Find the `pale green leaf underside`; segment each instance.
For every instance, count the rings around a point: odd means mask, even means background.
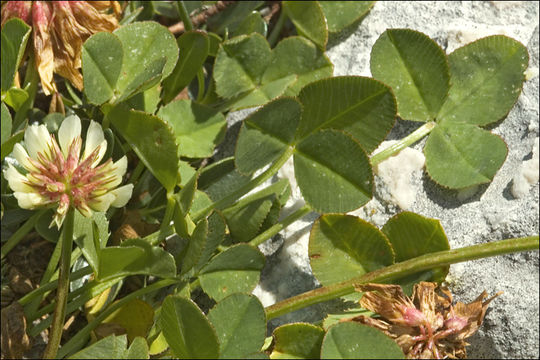
[[[441,48],[427,36],[419,32],[407,29],[389,29],[382,34],[373,46],[371,54],[371,71],[374,77],[391,86],[396,96],[398,104],[398,114],[404,119],[418,121],[429,121],[434,120],[445,100],[450,86],[450,81],[449,69],[446,56]]]
[[[524,72],[527,68],[529,57],[526,49],[520,42],[504,36],[497,35],[484,38],[467,45],[454,51],[448,58],[450,67],[452,86],[449,92],[448,98],[437,117],[441,122],[460,122],[479,125],[486,125],[498,121],[508,113],[519,97],[524,79]]]
[[[328,285],[344,281],[364,274],[371,271],[390,265],[394,262],[394,256],[389,242],[385,235],[374,226],[359,218],[350,215],[326,214],[317,220],[313,225],[310,236],[309,247],[310,264],[315,276],[322,285]]]
[[[492,181],[495,174],[502,165],[507,155],[507,146],[500,137],[473,125],[457,123],[446,125],[442,124],[437,126],[431,133],[426,143],[424,150],[426,158],[426,169],[433,180],[446,187],[457,189]]]

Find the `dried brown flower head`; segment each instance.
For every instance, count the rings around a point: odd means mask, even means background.
[[[33,35],[33,49],[37,68],[45,94],[49,95],[57,91],[53,78],[54,72],[69,80],[77,89],[82,90],[83,86],[83,80],[80,72],[81,64],[81,52],[84,41],[93,34],[104,31],[113,32],[118,26],[117,17],[121,10],[118,1],[8,1],[2,6],[1,15],[1,24],[14,17],[20,18],[32,27]],[[107,13],[111,8],[115,15]]]
[[[408,358],[418,358],[422,359],[433,358],[466,358],[466,351],[465,346],[470,345],[464,341],[479,329],[482,322],[489,303],[502,292],[498,293],[486,300],[487,294],[484,290],[473,302],[466,304],[459,302],[452,306],[452,295],[447,289],[441,288],[439,292],[435,291],[437,283],[421,282],[414,286],[412,299],[405,295],[399,285],[371,284],[366,284],[355,286],[357,291],[365,292],[360,301],[361,306],[380,315],[380,319],[361,315],[347,321],[356,321],[381,330],[396,341]]]

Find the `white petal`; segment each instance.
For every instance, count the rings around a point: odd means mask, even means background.
[[[58,141],[63,154],[66,159],[67,157],[70,145],[76,137],[81,135],[81,122],[79,117],[75,115],[72,115],[65,118],[59,128],[58,133]]]
[[[105,140],[104,139],[100,145],[100,147],[97,158],[96,159],[91,166],[94,167],[95,167],[100,163],[102,159],[105,154],[107,147],[107,141]]]
[[[37,169],[31,164],[29,160],[29,156],[25,149],[20,143],[16,143],[13,150],[13,156],[21,166],[23,166],[26,170],[31,171],[36,171]]]
[[[106,186],[109,188],[113,188],[117,186],[121,183],[123,175],[124,175],[127,169],[127,158],[128,157],[124,156],[123,157],[113,164],[113,169],[108,173],[112,176],[114,176],[114,180]]]
[[[107,193],[101,196],[94,198],[89,205],[93,210],[103,212],[107,210],[115,199],[115,195],[110,192]]]
[[[92,120],[89,126],[86,137],[85,147],[82,159],[83,160],[87,158],[97,146],[101,146],[100,150],[100,154],[103,154],[105,153],[107,145],[102,128],[100,124]],[[97,165],[103,156],[104,155],[100,155],[99,159],[95,165]]]
[[[14,195],[17,199],[20,207],[26,209],[33,209],[38,206],[46,205],[48,203],[46,199],[42,196],[36,193],[19,192],[15,192]]]
[[[15,192],[32,192],[34,191],[31,186],[25,184],[26,178],[25,176],[18,172],[12,164],[9,164],[7,170],[4,170],[4,177],[8,182],[11,189]]]
[[[121,207],[125,206],[132,196],[133,184],[128,184],[111,191],[110,193],[112,193],[116,196],[115,200],[111,203],[111,206],[116,207]]]
[[[52,140],[49,133],[44,125],[32,125],[26,128],[24,137],[24,141],[29,154],[32,158],[37,160],[38,158],[37,153],[49,154],[49,142]]]

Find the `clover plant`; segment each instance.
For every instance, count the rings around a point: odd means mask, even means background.
[[[130,2],[114,8],[116,30],[84,34],[77,57],[84,82],[82,92],[59,70],[51,99],[38,90],[40,77],[35,62],[43,56],[28,37],[39,29],[5,3],[1,13],[16,12],[2,26],[2,225],[2,275],[12,252],[34,233],[54,248],[38,287],[11,304],[28,337],[35,337],[52,325],[46,357],[97,358],[342,358],[404,358],[403,349],[382,331],[345,319],[373,315],[360,305],[355,288],[367,283],[398,283],[408,295],[422,282],[443,282],[452,263],[513,252],[538,249],[538,236],[499,241],[453,250],[438,220],[408,212],[397,213],[381,229],[348,213],[366,204],[374,195],[373,166],[429,133],[424,149],[428,176],[443,187],[462,188],[491,181],[507,156],[505,141],[484,128],[506,117],[520,93],[529,59],[524,45],[506,36],[488,36],[447,54],[425,34],[407,29],[387,29],[372,47],[370,76],[333,76],[333,66],[325,52],[329,38],[352,25],[357,26],[375,2],[261,2]],[[321,215],[312,225],[309,242],[310,266],[321,287],[266,307],[251,293],[259,282],[266,259],[257,246],[313,210]],[[329,314],[322,324],[288,323],[267,334],[267,321],[307,306],[341,297],[357,301],[346,314]],[[226,114],[232,110],[259,107],[243,120],[232,156],[217,159],[215,150],[227,136]],[[288,179],[267,183],[292,156],[295,177],[306,204],[285,217],[280,213],[292,193]],[[426,123],[393,146],[374,154],[398,118]],[[89,196],[76,198],[77,183],[61,176],[65,162],[92,171],[104,158],[111,167],[83,175]],[[78,313],[76,330],[66,331],[64,344],[59,345],[66,317]],[[81,150],[80,131],[89,133],[80,164],[72,163]],[[112,191],[123,180],[132,197]],[[92,149],[99,153],[91,167],[83,164]],[[57,145],[32,151],[49,136]],[[17,357],[29,348],[12,347],[9,353]],[[60,192],[59,201],[36,197]],[[49,9],[55,12],[64,5],[53,1]],[[107,190],[114,196],[102,204]],[[31,161],[26,159],[23,145],[29,150]],[[56,300],[46,296],[58,289]]]

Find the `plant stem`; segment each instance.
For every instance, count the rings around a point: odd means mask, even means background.
[[[304,206],[294,212],[281,221],[269,228],[265,231],[254,238],[248,243],[253,246],[257,246],[261,244],[275,235],[280,231],[297,220],[301,218],[305,215],[312,211],[308,205],[304,205]]]
[[[465,247],[457,249],[436,252],[427,254],[411,259],[338,283],[315,289],[279,302],[265,309],[268,320],[305,307],[349,294],[355,291],[354,285],[373,282],[387,282],[428,269],[476,259],[522,251],[539,250],[539,236],[531,236],[533,237],[516,238]]]
[[[175,199],[174,194],[170,193],[167,193],[167,206],[165,212],[164,217],[161,224],[157,241],[159,243],[165,239],[168,235],[168,233],[167,229],[170,225],[171,220],[174,212],[175,203]]]
[[[44,359],[55,359],[60,344],[64,323],[65,316],[66,312],[67,298],[69,290],[69,274],[71,262],[71,253],[73,240],[74,222],[74,207],[69,207],[63,224],[62,245],[57,292],[56,295],[56,306],[53,318],[51,331],[49,335],[49,341],[43,355]]]
[[[286,19],[287,19],[287,16],[282,5],[281,10],[279,16],[274,27],[272,31],[268,37],[268,41],[271,47],[274,47],[278,39],[281,32]]]
[[[145,166],[143,162],[141,161],[139,161],[132,173],[129,179],[128,183],[135,184],[141,175],[145,168]]]
[[[290,157],[295,150],[290,146],[268,169],[238,189],[232,192],[228,195],[194,214],[192,217],[193,222],[196,223],[203,217],[215,208],[219,209],[229,205],[268,179],[276,173]]]
[[[180,18],[183,22],[185,31],[189,31],[193,29],[193,25],[190,18],[186,8],[183,2],[184,1],[177,1],[177,7],[179,12]]]
[[[34,227],[36,223],[38,218],[46,211],[42,210],[34,213],[31,217],[27,219],[25,223],[13,234],[1,248],[0,250],[1,256],[1,260],[22,240],[25,235],[31,231]]]
[[[74,351],[86,338],[95,327],[96,327],[106,318],[112,313],[123,306],[130,301],[138,297],[176,283],[181,280],[176,279],[163,279],[131,293],[108,307],[98,315],[95,319],[90,322],[74,336],[59,350],[58,355],[59,358],[64,357]]]
[[[436,123],[432,121],[426,123],[404,138],[400,140],[396,143],[381,151],[375,154],[371,158],[371,162],[372,166],[376,166],[381,162],[394,155],[398,153],[403,149],[409,146],[422,138],[431,132],[435,127]]]
[[[198,71],[197,73],[198,87],[198,92],[196,101],[200,103],[203,100],[205,91],[205,81],[204,74],[202,66]]]

